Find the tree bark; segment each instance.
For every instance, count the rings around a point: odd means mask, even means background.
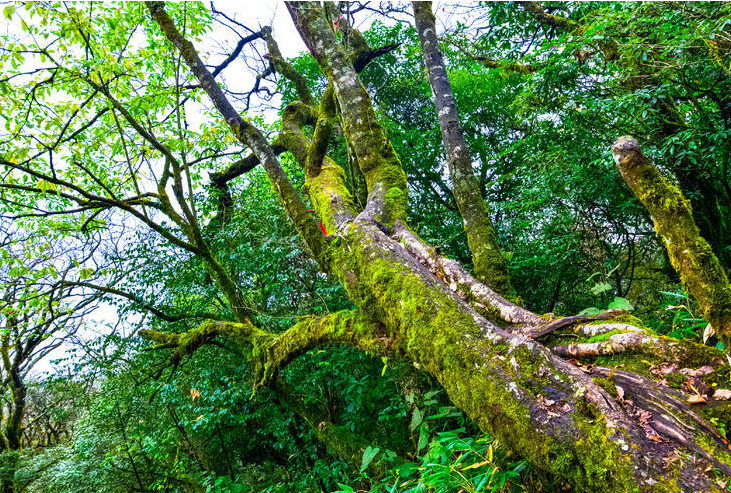
[[[430,2],[412,2],[414,13],[423,55],[437,111],[441,133],[453,187],[453,192],[463,223],[472,255],[476,277],[483,283],[504,297],[510,298],[515,295],[509,276],[507,261],[498,245],[496,233],[480,190],[479,183],[474,173],[473,162],[459,119],[459,114],[436,33],[435,19]]]

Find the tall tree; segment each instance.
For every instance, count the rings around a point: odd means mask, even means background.
[[[3,290],[0,305],[0,410],[2,417],[0,424],[0,453],[4,462],[0,485],[2,493],[11,493],[16,491],[13,477],[18,454],[25,445],[25,428],[27,424],[28,388],[34,371],[45,362],[48,356],[82,328],[84,320],[97,306],[98,296],[84,292],[78,286],[66,284],[63,280],[78,276],[87,279],[96,274],[89,266],[94,249],[84,249],[98,240],[92,234],[87,245],[77,243],[74,247],[61,241],[37,243],[33,234],[17,230],[17,226],[4,223],[2,230],[5,238],[0,248],[0,286]]]
[[[413,8],[422,50],[436,107],[456,202],[463,220],[475,267],[476,278],[503,296],[512,296],[513,289],[510,283],[507,262],[500,249],[495,231],[473,170],[473,162],[462,129],[457,108],[443,58],[439,48],[435,18],[432,12],[431,2],[413,2]]]

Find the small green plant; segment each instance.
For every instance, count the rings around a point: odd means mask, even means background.
[[[613,301],[608,304],[607,310],[613,309],[629,311],[635,310],[633,306],[627,299],[620,297],[614,297]],[[595,315],[607,311],[602,309],[594,307],[588,307],[580,312],[580,315]]]
[[[380,493],[445,493],[460,491],[467,493],[525,491],[519,482],[521,474],[529,464],[525,461],[514,457],[495,440],[483,432],[471,436],[464,427],[443,431],[437,431],[441,421],[464,418],[463,413],[452,406],[440,406],[435,398],[442,390],[426,392],[421,408],[414,409],[410,426],[414,437],[415,461],[402,464],[392,469],[389,476],[372,485],[370,491]],[[362,472],[373,459],[378,450],[368,447],[364,453]],[[339,484],[338,493],[356,492],[360,490],[345,484]]]
[[[702,337],[703,330],[709,323],[696,315],[696,308],[686,292],[681,289],[677,292],[665,291],[660,292],[671,302],[666,304],[665,309],[666,313],[672,317],[667,335],[674,338],[681,339],[698,339]]]

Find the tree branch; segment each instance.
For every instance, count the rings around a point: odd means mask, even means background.
[[[249,146],[262,163],[290,218],[317,260],[323,268],[327,268],[327,260],[325,255],[328,242],[300,196],[294,188],[286,174],[277,161],[276,156],[260,131],[238,114],[201,60],[193,44],[180,33],[164,8],[164,2],[146,2],[152,17],[168,40],[176,46],[189,68],[202,86],[239,141]]]

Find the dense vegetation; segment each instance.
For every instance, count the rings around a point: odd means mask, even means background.
[[[241,492],[715,491],[731,490],[731,283],[731,3],[520,2],[469,4],[430,5],[295,2],[286,7],[308,51],[285,60],[277,43],[283,34],[210,3],[3,3],[0,55],[0,478],[1,493],[162,491]]]

